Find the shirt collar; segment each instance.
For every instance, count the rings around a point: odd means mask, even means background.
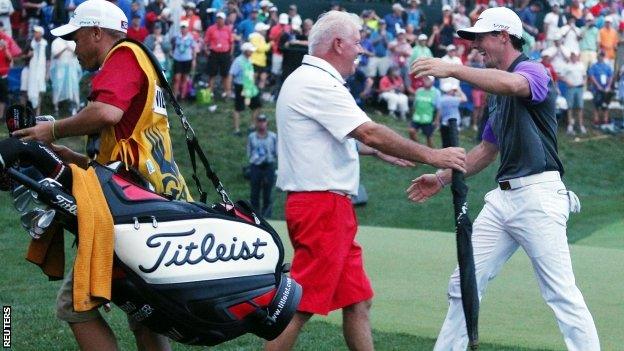
[[[325,71],[336,79],[342,84],[344,85],[346,82],[334,67],[330,63],[323,59],[315,56],[309,55],[305,55],[302,62],[308,65],[315,66]]]

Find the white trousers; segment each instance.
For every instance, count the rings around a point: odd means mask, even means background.
[[[564,184],[559,180],[525,186],[514,190],[501,190],[497,188],[486,194],[485,199],[486,204],[474,222],[472,239],[479,299],[481,299],[489,281],[493,279],[513,253],[521,246],[530,258],[542,296],[549,307],[553,310],[568,350],[577,351],[600,351],[599,340],[593,319],[575,282],[566,233],[566,224],[569,214],[569,201]],[[434,351],[453,351],[466,350],[468,341],[461,299],[459,271],[457,267],[450,278],[448,290],[449,300],[449,309],[435,346]]]
[[[380,94],[380,98],[387,102],[388,111],[393,112],[397,111],[403,115],[407,113],[409,109],[408,101],[408,97],[402,93],[388,92],[384,92]]]

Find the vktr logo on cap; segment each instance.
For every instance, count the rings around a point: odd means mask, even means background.
[[[121,22],[121,27],[122,29],[126,29],[127,31],[128,27],[128,22],[123,20]]]

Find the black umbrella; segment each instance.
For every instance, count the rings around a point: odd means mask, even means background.
[[[472,243],[471,241],[472,233],[472,223],[468,215],[467,198],[468,188],[464,180],[464,175],[461,171],[453,170],[451,188],[453,199],[456,229],[456,237],[458,261],[460,273],[460,285],[462,297],[462,302],[465,318],[470,350],[478,350],[478,323],[479,305],[478,292],[475,274],[475,268]],[[449,119],[449,128],[444,128],[443,132],[449,133],[444,137],[449,141],[450,146],[458,146],[457,120]]]

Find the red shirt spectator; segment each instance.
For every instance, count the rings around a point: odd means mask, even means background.
[[[281,36],[284,31],[284,29],[285,25],[281,24],[276,24],[270,29],[269,34],[269,38],[272,50],[272,53],[279,55],[282,55],[282,51],[281,53],[279,46],[279,43]]]
[[[11,56],[7,48],[6,44],[2,45],[4,46],[0,45],[0,78],[3,78],[7,76],[9,71],[12,60]],[[2,101],[3,97],[0,101]]]
[[[387,75],[383,77],[382,77],[379,84],[379,89],[383,92],[391,90],[396,90],[402,92],[404,87],[402,78],[399,76],[392,78],[388,75]]]
[[[117,140],[125,139],[130,137],[139,119],[146,100],[147,88],[147,78],[140,67],[136,58],[131,50],[127,48],[119,48],[108,59],[100,71],[96,74],[92,80],[92,91],[89,97],[89,101],[97,101],[112,105],[122,109],[124,113],[121,119],[115,126],[115,135]],[[132,143],[131,147],[134,158],[138,162],[138,146]],[[136,164],[131,166],[137,167],[140,165]],[[123,71],[123,75],[118,73]]]
[[[217,23],[210,26],[207,30],[205,34],[204,41],[209,49],[210,51],[218,53],[226,53],[231,51],[234,39],[231,26],[223,25],[220,27],[218,23]]]
[[[137,27],[139,28],[132,27],[128,28],[127,31],[127,37],[131,39],[135,40],[139,42],[143,42],[144,40],[149,34],[148,30],[144,27],[142,26]]]

